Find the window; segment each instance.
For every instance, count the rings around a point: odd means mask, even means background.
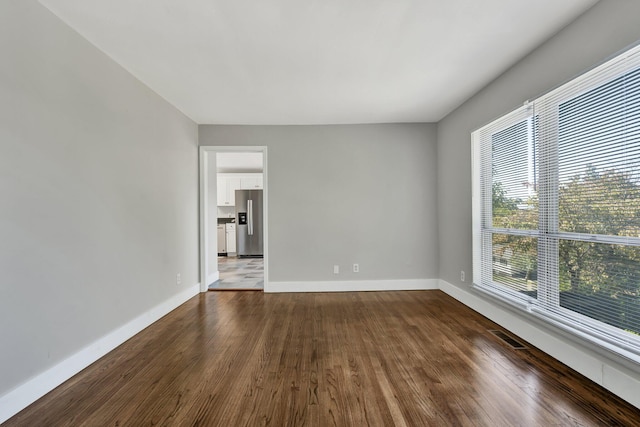
[[[474,286],[549,322],[640,363],[640,45],[516,110],[473,133],[474,163]]]

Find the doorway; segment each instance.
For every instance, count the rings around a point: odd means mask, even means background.
[[[268,225],[267,148],[260,146],[241,147],[235,146],[200,146],[200,225],[201,293],[210,290],[228,290],[232,289],[261,290],[268,290]],[[236,205],[236,194],[239,201]]]

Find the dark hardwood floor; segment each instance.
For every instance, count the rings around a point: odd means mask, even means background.
[[[534,348],[515,351],[487,330],[501,328],[439,291],[290,294],[269,294],[233,291],[198,295],[6,422],[6,426],[260,426],[394,426],[513,426],[640,425],[640,411]]]

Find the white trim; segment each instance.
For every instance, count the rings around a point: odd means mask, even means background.
[[[473,247],[472,254],[472,283],[481,283],[482,260],[481,256],[482,252],[482,228],[481,224],[482,218],[482,188],[480,179],[482,166],[481,157],[481,141],[480,132],[478,131],[472,133],[472,150],[471,154],[472,166],[472,240]]]
[[[571,341],[562,339],[556,335],[545,331],[526,319],[507,309],[485,300],[469,290],[455,286],[443,280],[439,280],[439,289],[474,310],[510,331],[556,359],[612,392],[636,407],[640,408],[640,394],[636,391],[640,390],[640,375],[636,374],[606,358],[590,352],[586,349]]]
[[[268,234],[269,224],[268,216],[269,210],[268,183],[268,172],[267,174],[268,166],[268,153],[267,146],[262,146],[263,162],[263,234],[263,272],[264,276],[263,285],[265,289],[269,287],[269,233]]]
[[[265,292],[279,293],[284,292],[344,292],[367,291],[390,291],[413,290],[434,290],[438,289],[438,279],[406,279],[402,280],[370,280],[348,281],[300,281],[278,282],[270,282],[270,286],[265,288]]]
[[[184,290],[111,332],[59,363],[34,377],[6,394],[0,397],[0,423],[5,421],[91,364],[188,300],[198,294],[200,287],[199,283]]]
[[[214,282],[218,280],[219,280],[219,270],[207,276],[207,287]]]
[[[206,292],[209,282],[203,279],[208,278],[208,257],[207,236],[206,232],[207,228],[206,224],[208,215],[208,208],[206,203],[208,190],[207,177],[208,172],[207,159],[208,153],[200,146],[199,153],[199,223],[200,259],[200,292]]]
[[[208,195],[207,184],[207,157],[209,153],[228,152],[260,152],[263,156],[263,219],[264,227],[263,231],[264,285],[265,292],[269,287],[269,270],[268,255],[269,249],[268,226],[269,222],[268,217],[268,199],[267,146],[211,146],[203,145],[199,147],[199,155],[200,167],[199,176],[200,190],[199,194],[200,212],[200,227],[199,231],[200,241],[200,280],[207,283],[201,284],[200,292],[206,292],[208,288],[207,282],[203,279],[209,277],[207,257],[208,251],[206,243],[208,229],[206,220],[208,213],[206,208]]]

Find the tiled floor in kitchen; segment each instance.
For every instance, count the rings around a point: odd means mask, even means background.
[[[264,262],[263,258],[249,258],[227,257],[218,257],[219,280],[216,281],[209,285],[208,290],[224,290],[233,289],[262,290],[264,287]]]

